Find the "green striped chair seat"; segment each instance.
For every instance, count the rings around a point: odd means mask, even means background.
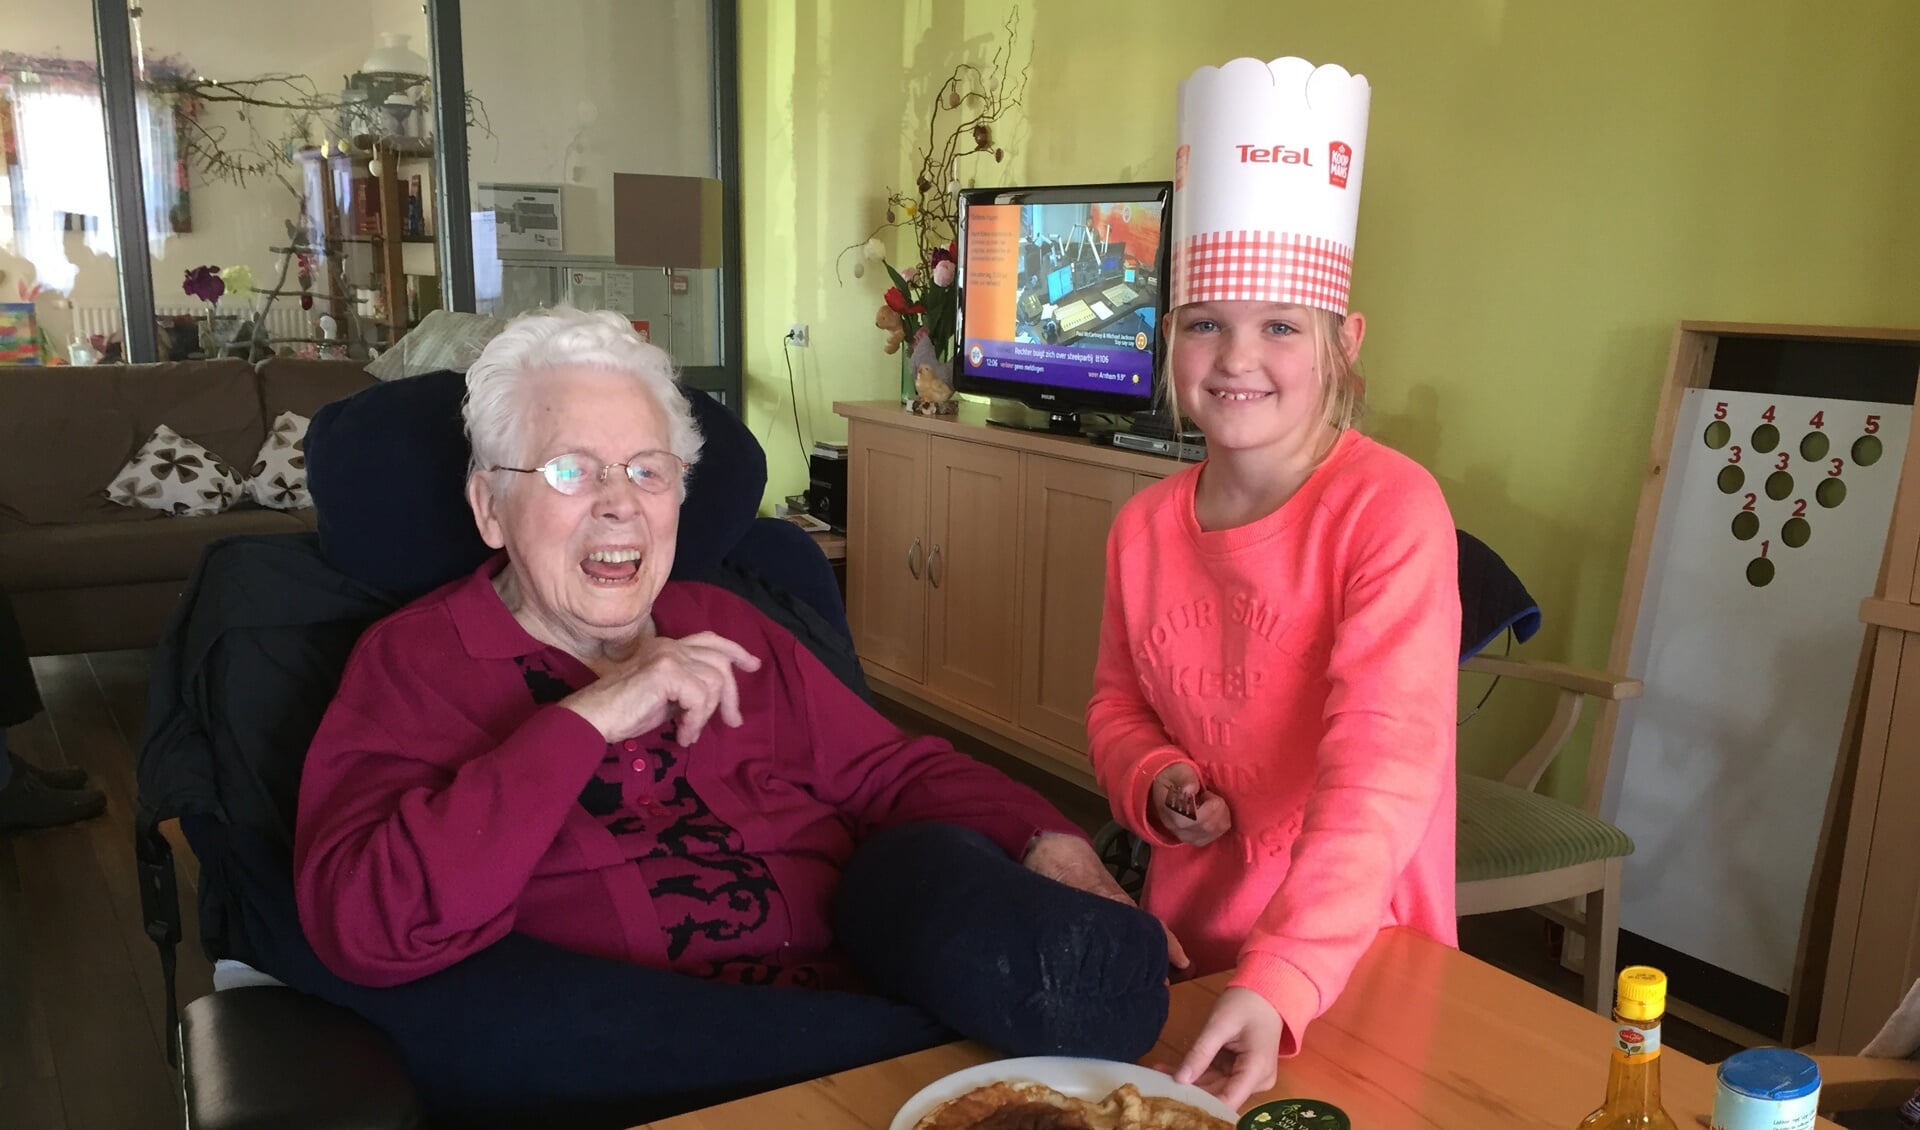
[[[1583,863],[1630,855],[1635,848],[1630,838],[1613,825],[1572,805],[1486,778],[1461,773],[1458,780],[1456,867],[1457,882],[1470,882],[1546,872]]]

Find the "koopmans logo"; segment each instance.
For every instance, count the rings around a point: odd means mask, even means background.
[[[1328,172],[1329,182],[1333,187],[1344,189],[1348,187],[1349,174],[1352,161],[1352,147],[1345,142],[1335,141],[1330,144],[1330,163]]]

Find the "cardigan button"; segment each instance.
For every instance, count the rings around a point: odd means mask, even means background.
[[[625,750],[629,752],[637,751],[639,744],[636,739],[628,739],[623,744]]]
[[[647,766],[644,758],[635,758],[631,763],[632,769],[637,773],[646,772]]]

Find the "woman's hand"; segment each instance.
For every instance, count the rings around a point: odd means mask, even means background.
[[[678,639],[648,638],[622,668],[564,699],[561,704],[575,711],[599,729],[609,743],[651,732],[671,719],[677,719],[677,742],[691,747],[716,713],[727,726],[738,727],[743,722],[735,671],[758,671],[762,662],[742,646],[710,631]]]
[[[1237,1111],[1254,1094],[1275,1086],[1282,1020],[1274,1006],[1258,993],[1239,987],[1228,987],[1221,994],[1198,1038],[1174,1076],[1179,1083],[1196,1084]]]
[[[1232,828],[1231,815],[1224,798],[1205,789],[1194,767],[1186,763],[1177,763],[1162,771],[1154,780],[1150,789],[1150,812],[1156,824],[1169,835],[1185,844],[1198,847],[1213,842]]]
[[[1022,864],[1030,870],[1068,886],[1131,906],[1136,905],[1112,877],[1088,843],[1078,837],[1061,833],[1041,833],[1029,849]],[[1162,924],[1166,933],[1169,959],[1173,966],[1183,969],[1189,966],[1189,960],[1171,930]]]

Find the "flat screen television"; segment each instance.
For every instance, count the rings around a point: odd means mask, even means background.
[[[958,219],[958,283],[954,385],[958,391],[1022,404],[1046,413],[1046,420],[1025,425],[1063,431],[1078,430],[1077,414],[1095,411],[1133,412],[1152,408],[1159,367],[1172,185],[1166,181],[1102,185],[975,189],[961,192]]]

